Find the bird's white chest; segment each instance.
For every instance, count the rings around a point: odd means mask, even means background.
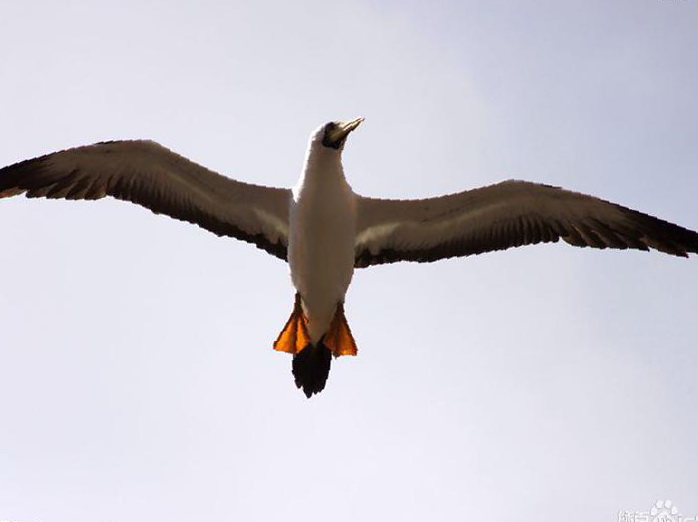
[[[337,303],[342,301],[352,278],[354,267],[354,251],[356,216],[356,197],[343,179],[322,185],[305,183],[294,192],[294,199],[291,207],[288,258],[293,284],[300,293],[310,322],[309,326],[311,338],[315,340],[325,333],[333,316]]]

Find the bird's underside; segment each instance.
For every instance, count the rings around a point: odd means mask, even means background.
[[[368,198],[351,193],[356,214],[354,232],[354,266],[358,268],[401,261],[429,262],[456,256],[466,256],[532,244],[562,240],[574,246],[621,249],[656,250],[685,258],[690,253],[698,253],[698,232],[605,200],[547,185],[512,180],[450,195],[419,200],[395,200]],[[23,194],[31,198],[98,199],[108,196],[132,202],[158,213],[195,224],[215,234],[244,240],[283,260],[288,260],[290,229],[289,215],[294,204],[292,190],[254,185],[223,177],[151,141],[115,141],[70,149],[28,160],[0,169],[0,198]],[[308,396],[323,389],[332,356],[356,354],[356,347],[343,313],[343,299],[337,300],[329,329],[317,343],[310,342],[307,319],[297,295],[292,315],[274,344],[274,349],[294,354],[293,370],[297,383]],[[325,126],[312,136],[308,154],[309,159],[321,146],[323,154],[341,154],[343,142],[335,148],[328,135],[337,130]]]

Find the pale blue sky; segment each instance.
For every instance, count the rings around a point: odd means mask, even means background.
[[[685,261],[656,253],[612,252],[547,245],[427,265],[403,264],[357,271],[345,305],[361,354],[334,362],[326,391],[309,401],[294,388],[288,356],[270,350],[292,307],[293,293],[285,264],[254,248],[121,202],[73,203],[17,198],[0,201],[2,291],[0,295],[0,521],[49,522],[228,520],[529,520],[540,517],[577,521],[616,520],[618,510],[647,511],[657,499],[672,499],[686,517],[698,514],[696,307],[698,303],[698,257]],[[698,0],[423,2],[349,2],[0,2],[0,165],[59,149],[109,139],[148,137],[227,175],[261,184],[291,186],[298,177],[309,132],[327,120],[366,116],[366,123],[349,138],[344,157],[349,180],[357,192],[373,196],[423,197],[518,177],[591,193],[698,230],[698,156]]]

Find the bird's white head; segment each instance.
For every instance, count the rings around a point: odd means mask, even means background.
[[[344,122],[330,122],[325,124],[320,127],[312,134],[309,145],[311,150],[327,149],[340,152],[342,151],[348,135],[360,125],[364,120],[363,116]]]
[[[348,135],[364,121],[363,117],[344,122],[330,122],[321,126],[311,135],[307,149],[303,172],[294,190],[294,195],[301,192],[306,187],[323,185],[329,182],[341,181],[346,185],[341,159],[341,153]]]

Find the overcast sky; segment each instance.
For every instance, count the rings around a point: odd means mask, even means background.
[[[309,400],[293,386],[290,356],[270,349],[293,306],[293,293],[286,264],[253,247],[115,200],[84,203],[17,198],[0,201],[0,331],[0,521],[53,522],[228,520],[342,521],[369,520],[617,520],[619,511],[647,511],[657,499],[671,499],[685,517],[698,515],[698,354],[697,345],[698,259],[545,245],[436,263],[373,267],[356,273],[345,304],[360,356],[335,360],[325,392]],[[362,195],[421,198],[518,177],[594,194],[698,230],[698,0],[460,1],[54,2],[0,1],[0,166],[71,146],[111,139],[151,138],[223,174],[260,184],[291,187],[299,176],[309,132],[326,121],[364,116],[367,120],[349,139],[344,156],[349,182]]]

